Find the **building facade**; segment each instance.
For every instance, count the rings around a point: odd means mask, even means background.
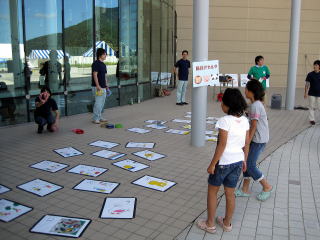
[[[101,47],[107,50],[107,57],[106,62],[108,73],[108,80],[112,95],[107,98],[106,108],[140,102],[155,96],[155,90],[160,84],[166,86],[172,84],[171,70],[175,59],[175,18],[175,0],[26,0],[0,0],[0,25],[2,29],[0,37],[0,115],[1,119],[0,126],[33,121],[33,114],[35,107],[34,101],[43,85],[48,83],[53,93],[53,97],[57,102],[62,116],[88,112],[92,107],[91,78],[91,65],[94,60],[96,49]],[[49,66],[47,71],[43,70],[45,64]]]

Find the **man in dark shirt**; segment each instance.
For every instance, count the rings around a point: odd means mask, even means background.
[[[185,97],[188,81],[189,68],[191,67],[190,61],[187,59],[188,55],[188,51],[187,50],[183,50],[182,53],[182,58],[178,61],[176,63],[173,70],[177,77],[178,81],[177,94],[177,98],[176,105],[180,105],[189,104],[185,101]],[[178,67],[178,74],[176,71]]]
[[[101,48],[97,49],[97,59],[92,65],[92,89],[95,100],[95,101],[93,109],[93,123],[99,124],[101,122],[106,122],[106,119],[103,118],[102,115],[104,108],[106,96],[106,90],[108,89],[106,76],[107,72],[107,69],[105,64],[104,63],[105,60],[107,55],[105,49]]]
[[[309,97],[309,105],[310,103],[309,110],[309,117],[310,123],[311,125],[315,125],[315,119],[314,112],[316,108],[320,111],[320,60],[316,60],[313,66],[315,71],[308,73],[306,80],[304,98],[306,99],[308,95]]]
[[[54,99],[51,98],[51,90],[47,87],[43,87],[40,94],[35,100],[36,110],[35,108],[34,117],[35,121],[38,125],[38,133],[41,134],[43,130],[43,128],[47,123],[47,130],[51,132],[58,130],[59,120],[60,113],[59,115],[59,113],[57,104]],[[55,118],[53,117],[52,112],[55,112]]]

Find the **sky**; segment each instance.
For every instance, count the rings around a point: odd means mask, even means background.
[[[58,34],[62,32],[62,0],[25,0],[26,33],[27,40],[41,36],[58,32]],[[65,20],[65,28],[79,23],[85,20],[92,18],[92,0],[64,0]],[[11,41],[10,37],[11,33],[10,26],[10,11],[9,0],[0,0],[0,24],[3,34],[0,35],[0,43],[10,43]],[[118,0],[96,0],[96,6],[99,6],[107,8],[113,8],[118,6]],[[19,14],[19,23],[20,39],[22,39],[22,22],[21,11],[22,13],[21,1],[19,0],[19,5],[17,10]]]

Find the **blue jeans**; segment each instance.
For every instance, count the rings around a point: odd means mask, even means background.
[[[177,101],[175,102],[180,103],[185,102],[185,96],[188,83],[188,81],[179,80],[177,90]]]
[[[266,145],[266,143],[259,143],[251,142],[248,156],[247,163],[247,171],[243,173],[244,178],[248,178],[252,177],[254,181],[261,181],[264,177],[261,171],[258,169],[256,164],[260,154],[262,153]]]
[[[209,175],[208,182],[211,185],[216,186],[220,186],[223,184],[225,187],[234,188],[236,187],[240,174],[241,174],[243,161],[238,162],[227,165],[216,165],[214,173]]]
[[[50,128],[53,123],[54,125],[55,119],[51,113],[49,115],[45,117],[43,116],[35,116],[35,122],[38,124],[43,127],[44,125],[48,124],[48,128]]]
[[[100,121],[98,120],[102,119],[102,114],[104,110],[104,108],[106,97],[106,88],[102,88],[103,92],[102,96],[97,96],[96,93],[96,87],[92,87],[92,93],[95,100],[94,102],[93,113],[93,120],[96,121]]]

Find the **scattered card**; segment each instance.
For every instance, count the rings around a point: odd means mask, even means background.
[[[111,142],[99,140],[94,142],[93,142],[88,145],[92,146],[101,147],[105,148],[110,149],[119,145],[121,144],[117,143]]]
[[[150,124],[145,126],[147,127],[160,130],[162,129],[166,129],[167,127],[166,126],[161,124],[161,125],[154,124]]]
[[[169,133],[182,135],[186,135],[190,133],[190,131],[180,130],[172,129],[170,129],[164,132]]]
[[[75,186],[73,189],[78,190],[84,191],[95,192],[106,194],[109,194],[113,192],[120,184],[118,183],[103,181],[99,181],[87,179],[85,179]]]
[[[215,125],[216,123],[216,121],[213,121],[207,120],[206,123],[209,124]]]
[[[131,219],[135,217],[135,212],[137,199],[135,198],[106,198],[100,215],[100,218],[106,218],[115,219],[113,218],[120,219]]]
[[[82,175],[96,177],[102,174],[107,171],[109,170],[105,168],[95,167],[96,166],[83,165],[78,165],[73,168],[69,170],[68,171],[68,172]]]
[[[144,187],[159,191],[164,192],[176,184],[175,182],[170,181],[154,177],[146,175],[132,182],[132,184],[138,185]]]
[[[150,149],[154,148],[155,144],[155,143],[150,142],[146,143],[140,142],[128,142],[126,146],[126,148],[145,148]]]
[[[191,123],[191,120],[178,119],[174,119],[173,121],[172,119],[172,122],[183,123],[189,123],[187,124]]]
[[[5,186],[0,184],[0,194],[10,191],[11,191],[11,189]]]
[[[33,208],[23,205],[19,204],[19,203],[4,199],[0,199],[0,221],[7,222],[9,222],[17,218],[18,217],[23,215],[32,210]]]
[[[86,219],[69,217],[52,215],[46,215],[40,219],[30,230],[30,232],[31,232],[50,235],[62,236],[75,238],[79,238],[90,223],[92,221],[88,219]]]
[[[18,185],[17,188],[18,188],[36,195],[42,197],[54,192],[63,188],[63,187],[41,179],[35,179],[33,180],[28,182],[21,185]]]
[[[184,129],[188,129],[191,130],[191,125],[184,125],[183,127]]]
[[[29,167],[33,168],[49,172],[54,173],[59,171],[69,166],[69,165],[56,162],[47,160],[46,160],[39,162],[32,165]]]
[[[187,118],[191,118],[192,116],[190,115],[186,115],[183,117]]]
[[[111,163],[114,165],[123,169],[127,170],[131,172],[136,172],[142,170],[146,168],[149,168],[149,166],[138,162],[130,159],[126,159],[124,160],[120,160],[122,161]]]
[[[218,140],[216,136],[207,136],[205,137],[206,141],[218,142],[216,141]]]
[[[82,155],[83,153],[72,147],[67,147],[65,148],[57,149],[53,150],[60,155],[66,158],[68,157],[79,156],[77,155]]]
[[[143,134],[151,132],[151,130],[149,130],[141,128],[130,128],[126,130],[133,132],[138,133],[139,133]]]
[[[168,121],[156,120],[147,120],[144,122],[148,123],[162,125],[160,124],[164,124]]]
[[[142,158],[146,159],[150,161],[154,161],[165,157],[167,156],[158,153],[147,150],[143,150],[145,151],[141,151],[133,153],[132,154]]]
[[[122,157],[126,155],[127,154],[116,152],[115,152],[107,150],[103,150],[93,153],[92,154],[92,155],[108,159],[113,160],[115,160]]]

